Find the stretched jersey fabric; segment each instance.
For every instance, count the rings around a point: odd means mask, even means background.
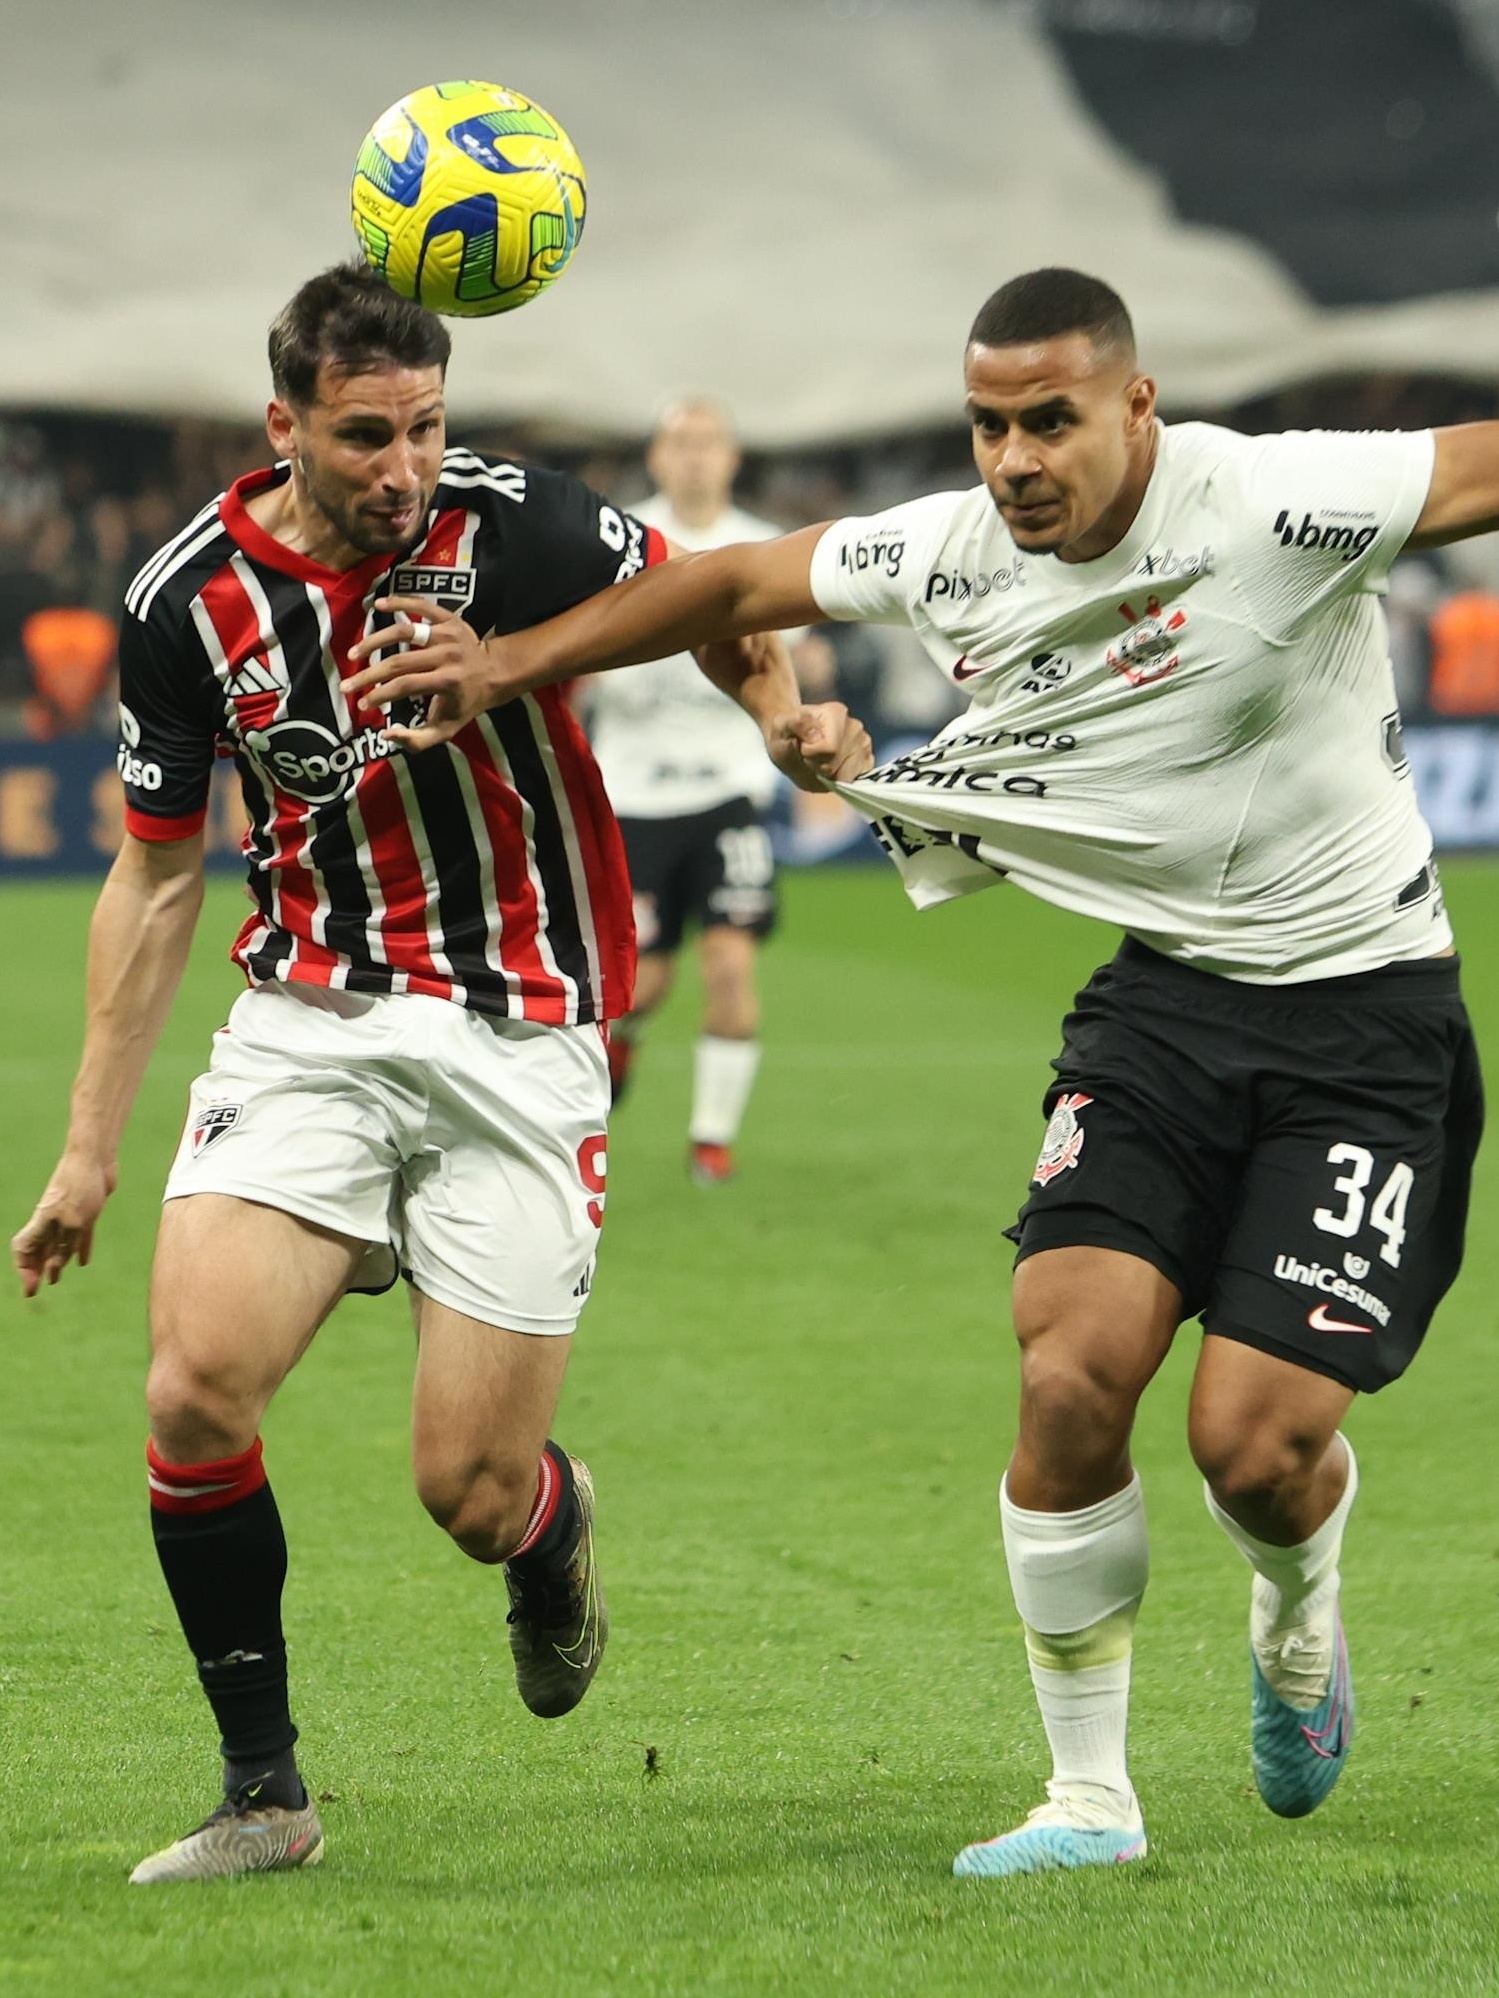
[[[813,551],[812,592],[829,617],[908,624],[973,704],[926,746],[838,789],[871,821],[919,907],[1009,878],[1046,899],[1118,925],[1163,955],[1230,978],[1270,984],[1345,975],[1439,952],[1452,940],[1405,758],[1379,593],[1427,498],[1435,450],[1431,433],[1293,433],[1255,438],[1197,423],[1161,427],[1157,460],[1139,515],[1117,547],[1092,562],[1070,564],[1018,550],[985,488],[933,496],[869,518],[835,522]]]
[[[179,840],[202,826],[215,754],[235,758],[250,821],[245,847],[253,909],[230,953],[252,982],[295,980],[359,991],[429,994],[484,1012],[557,1025],[619,1017],[630,1004],[635,949],[624,848],[587,744],[559,689],[549,688],[481,715],[446,745],[408,757],[389,745],[382,713],[345,696],[349,647],[388,615],[372,609],[381,594],[423,594],[458,612],[481,634],[534,625],[665,555],[662,538],[564,474],[489,460],[462,449],[448,451],[422,538],[404,554],[372,556],[348,571],[332,570],[284,547],[252,520],[244,501],[290,476],[285,465],[247,475],[203,511],[144,566],[128,591],[120,639],[122,769],[128,831],[143,840]]]
[[[614,809],[623,818],[666,818],[701,813],[743,796],[764,809],[774,796],[778,775],[766,754],[761,732],[752,718],[703,674],[690,652],[595,677],[587,686],[586,717],[590,738]],[[666,541],[693,552],[729,544],[774,538],[781,530],[733,506],[726,508],[705,530],[681,521],[665,496],[656,495],[638,507],[639,518],[661,531]]]

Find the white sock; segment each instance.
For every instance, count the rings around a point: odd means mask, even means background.
[[[729,1145],[737,1137],[762,1055],[759,1042],[702,1035],[695,1044],[694,1091],[689,1137],[692,1143]]]
[[[1053,1759],[1051,1799],[1108,1806],[1112,1815],[1133,1821],[1139,1815],[1125,1761],[1133,1627],[1148,1579],[1148,1541],[1141,1485],[1137,1475],[1123,1491],[1089,1508],[1066,1514],[1029,1512],[1014,1505],[1001,1484],[1000,1510],[1012,1591],[1025,1627],[1031,1675]]]
[[[1327,1520],[1305,1541],[1289,1548],[1259,1541],[1225,1512],[1205,1485],[1207,1509],[1256,1572],[1251,1599],[1250,1637],[1257,1659],[1275,1691],[1290,1704],[1307,1712],[1325,1697],[1332,1670],[1340,1584],[1339,1562],[1344,1531],[1358,1488],[1357,1462],[1350,1443],[1341,1437],[1348,1459],[1345,1489]]]

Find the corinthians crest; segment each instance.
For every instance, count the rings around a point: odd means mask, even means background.
[[[1065,1170],[1075,1167],[1083,1147],[1085,1133],[1079,1121],[1078,1112],[1094,1100],[1083,1093],[1068,1093],[1059,1098],[1052,1112],[1032,1179],[1034,1183],[1044,1186]]]

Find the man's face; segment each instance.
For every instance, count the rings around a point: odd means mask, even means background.
[[[672,413],[656,432],[647,454],[647,467],[658,489],[673,503],[697,507],[726,505],[741,460],[737,444],[723,416],[709,407],[684,407]]]
[[[965,357],[965,383],[975,462],[1018,548],[1035,554],[1067,552],[1074,559],[1088,559],[1111,545],[1109,511],[1133,492],[1142,467],[1148,468],[1154,411],[1154,384],[1140,374],[1133,357],[1095,346],[1086,333],[1074,332],[1032,344],[997,347],[970,344]]]
[[[365,556],[400,552],[418,539],[433,498],[446,442],[442,371],[439,367],[408,368],[393,364],[358,373],[345,372],[325,361],[319,370],[316,399],[305,408],[274,400],[268,413],[268,435],[278,455],[294,460],[312,505],[350,548]]]

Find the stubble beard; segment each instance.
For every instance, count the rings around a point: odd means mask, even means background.
[[[398,554],[414,546],[421,537],[427,509],[425,504],[418,504],[412,530],[403,536],[378,532],[371,520],[326,490],[312,461],[304,456],[298,458],[297,463],[308,499],[321,516],[347,544],[366,556]]]

